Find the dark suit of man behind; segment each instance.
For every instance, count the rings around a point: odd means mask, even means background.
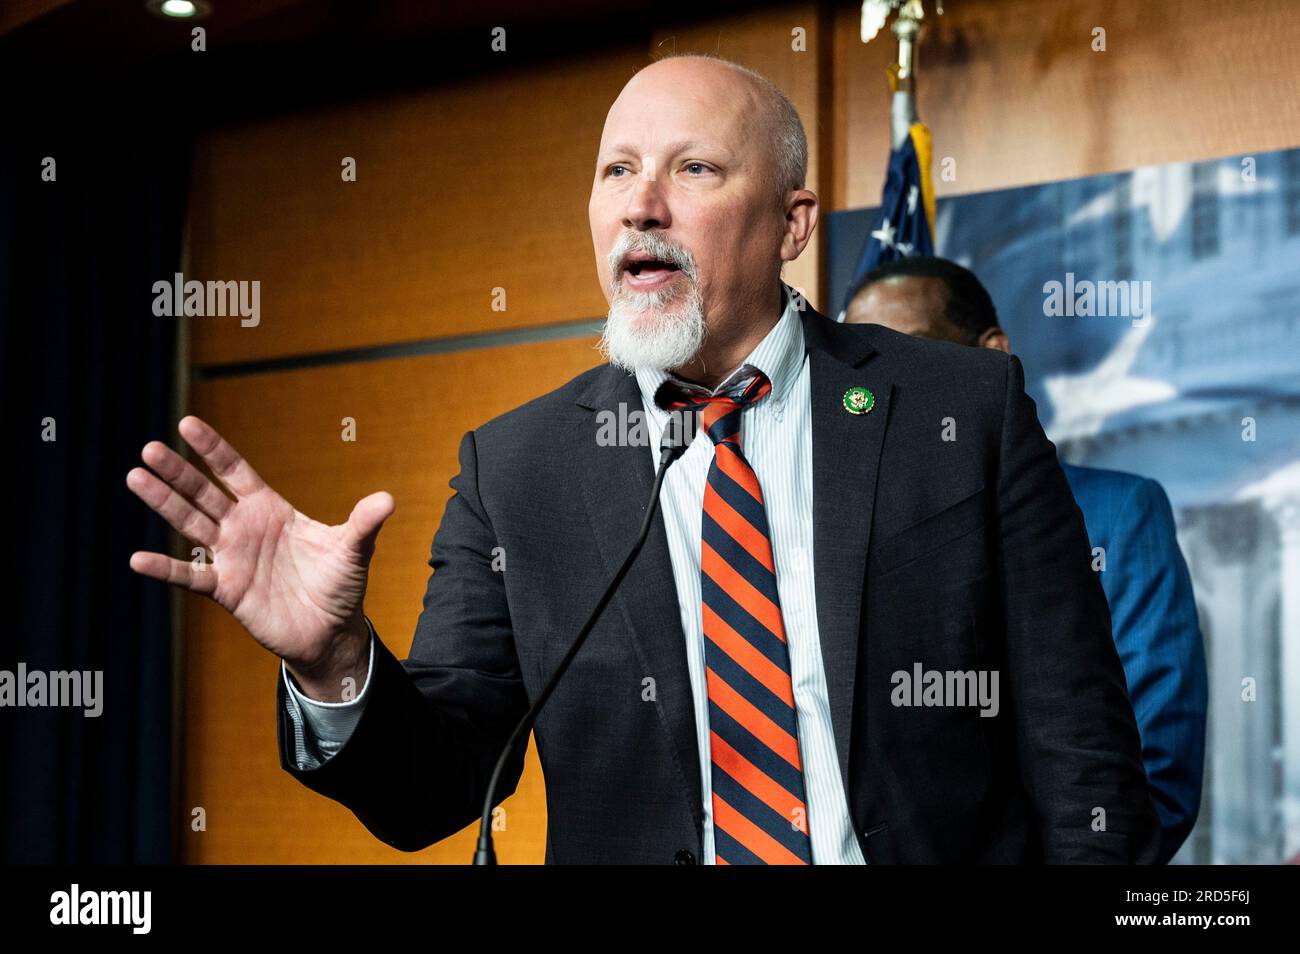
[[[836,746],[854,828],[869,862],[1150,862],[1156,854],[1156,823],[1140,758],[1138,735],[1080,513],[1026,393],[1019,360],[996,352],[917,340],[874,326],[840,325],[805,311],[812,399],[815,580],[818,619]],[[488,776],[508,734],[557,663],[636,535],[654,474],[646,446],[599,447],[597,414],[642,406],[634,377],[605,365],[465,436],[452,497],[433,543],[430,580],[409,660],[401,662],[379,644],[364,714],[342,751],[314,770],[295,770],[281,679],[279,706],[281,763],[308,787],[346,804],[375,835],[399,849],[418,850],[461,829],[479,816]],[[687,863],[700,856],[701,790],[685,650],[662,518],[657,517],[644,551],[539,719],[535,738],[547,782],[548,863]],[[997,717],[983,719],[977,707],[902,707],[891,704],[892,676],[919,663],[927,670],[998,670],[1000,695]],[[855,385],[871,389],[876,406],[864,416],[846,412],[843,395]],[[524,761],[520,752],[510,763],[499,798],[514,790]],[[505,573],[491,568],[497,547],[507,555]],[[942,439],[950,417],[956,440]]]

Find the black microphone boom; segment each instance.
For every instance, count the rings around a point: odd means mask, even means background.
[[[497,864],[491,832],[491,819],[496,789],[508,758],[531,729],[538,714],[547,701],[625,577],[643,546],[658,507],[660,490],[668,467],[683,454],[693,441],[698,420],[698,408],[689,407],[671,412],[661,440],[659,462],[650,499],[635,543],[549,680],[513,731],[496,763],[486,791],[473,865],[491,866]]]

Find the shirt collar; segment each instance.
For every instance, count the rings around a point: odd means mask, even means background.
[[[759,370],[773,383],[770,398],[774,402],[781,402],[798,377],[805,355],[805,345],[803,329],[791,290],[782,281],[781,286],[785,306],[778,322],[740,365],[713,390],[685,381],[670,373],[657,369],[638,368],[635,375],[646,407],[658,409],[654,399],[659,388],[668,380],[688,392],[711,396],[729,392],[746,386]]]

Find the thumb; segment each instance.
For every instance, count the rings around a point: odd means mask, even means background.
[[[344,536],[345,542],[368,560],[373,553],[377,536],[383,524],[395,510],[395,502],[391,494],[384,492],[377,492],[361,499],[354,507],[346,523]]]

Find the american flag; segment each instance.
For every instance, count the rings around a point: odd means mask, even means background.
[[[848,286],[850,295],[862,277],[884,262],[913,255],[934,256],[934,193],[930,172],[932,145],[928,128],[917,120],[913,93],[895,90],[892,113],[892,148],[879,212],[874,226],[867,238]],[[847,298],[837,319],[842,322],[848,303]]]

